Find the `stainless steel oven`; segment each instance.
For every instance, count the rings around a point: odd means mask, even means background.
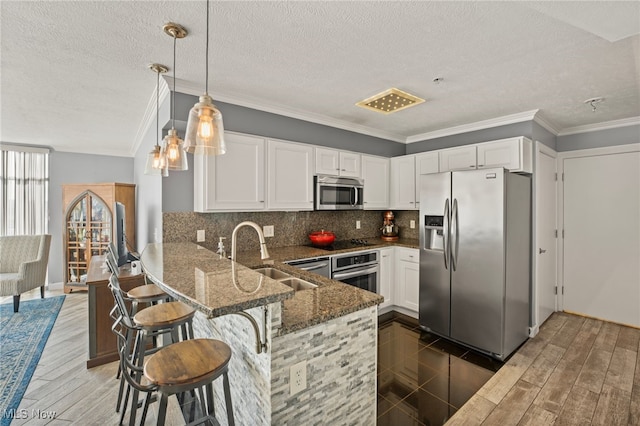
[[[364,182],[362,179],[331,176],[323,176],[319,175],[315,177],[314,204],[316,210],[359,210],[363,209],[363,188]]]
[[[366,290],[377,293],[379,277],[379,251],[361,251],[332,256],[331,259],[332,269],[332,279]]]

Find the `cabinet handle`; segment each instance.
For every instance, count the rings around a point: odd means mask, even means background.
[[[484,167],[484,164],[479,164],[478,167]]]
[[[468,167],[472,168],[477,167],[475,165],[471,165]]]

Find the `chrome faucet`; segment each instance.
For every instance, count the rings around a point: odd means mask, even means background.
[[[258,224],[250,221],[245,221],[238,224],[234,229],[232,233],[231,252],[231,260],[234,261],[236,260],[237,245],[237,231],[244,226],[249,226],[253,228],[257,231],[260,243],[261,259],[265,259],[269,258],[269,254],[267,248],[265,238],[261,228]]]

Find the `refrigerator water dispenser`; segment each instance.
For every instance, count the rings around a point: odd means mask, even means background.
[[[425,249],[438,250],[444,250],[444,227],[443,229],[444,216],[425,216],[424,220],[425,242]]]

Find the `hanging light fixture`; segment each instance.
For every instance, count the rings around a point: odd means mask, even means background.
[[[175,109],[176,65],[176,39],[186,37],[187,32],[181,25],[170,22],[164,25],[163,29],[166,34],[172,36],[173,40],[173,90],[171,94],[172,98],[171,117],[172,115],[172,126],[164,140],[163,152],[166,159],[168,170],[183,171],[188,170],[188,164],[185,151],[183,146],[184,144],[182,139],[180,139],[175,128]]]
[[[212,99],[208,93],[208,68],[209,38],[209,0],[206,1],[207,6],[206,17],[207,21],[206,28],[206,52],[205,59],[206,63],[205,82],[205,94],[199,97],[199,102],[195,104],[189,113],[185,137],[185,151],[199,155],[223,155],[226,151],[226,147],[224,139],[224,132],[222,116],[220,112],[215,106]]]
[[[167,164],[163,155],[160,145],[158,144],[159,138],[159,92],[160,74],[168,71],[167,67],[163,65],[154,63],[149,65],[149,69],[157,73],[156,98],[156,143],[153,150],[148,154],[144,174],[149,175],[160,175],[164,177],[168,176]]]

